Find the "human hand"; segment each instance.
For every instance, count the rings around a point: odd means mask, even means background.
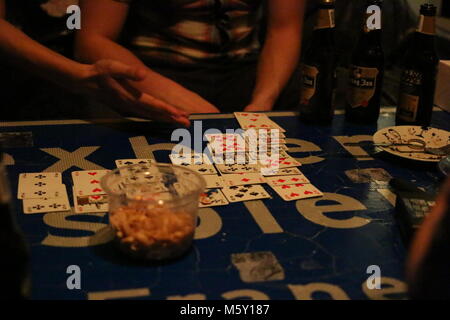
[[[81,65],[81,71],[71,83],[71,89],[90,96],[120,111],[130,112],[134,115],[154,120],[175,123],[188,127],[190,124],[188,117],[188,113],[173,106],[148,94],[141,92],[130,85],[127,81],[141,81],[145,79],[147,71],[143,68],[130,66],[114,60],[101,60],[91,65]]]

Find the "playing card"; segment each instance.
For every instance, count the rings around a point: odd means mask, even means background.
[[[272,186],[273,190],[279,194],[281,198],[282,198],[286,201],[290,201],[302,199],[312,198],[319,197],[323,196],[323,193],[316,188],[316,187],[311,184],[296,184],[292,185]]]
[[[193,165],[183,164],[181,165],[187,168],[202,175],[216,175],[217,173],[216,169],[215,169],[214,165],[209,165],[205,164],[199,165]]]
[[[83,187],[90,185],[88,186],[100,186],[100,181],[103,176],[104,176],[111,171],[109,170],[89,170],[85,171],[73,171],[71,175],[72,175],[72,178],[74,186]]]
[[[75,192],[73,194],[74,205],[74,209],[76,213],[87,213],[106,212],[109,210],[108,197],[107,195],[99,195],[81,196],[77,196]]]
[[[66,186],[62,184],[55,184],[49,183],[48,185],[42,186],[38,185],[34,185],[24,186],[18,194],[18,199],[42,199],[46,198],[50,199],[62,197],[67,195]]]
[[[224,186],[224,182],[221,176],[215,175],[204,175],[203,178],[205,179],[206,185],[206,189],[221,188],[225,187]]]
[[[169,157],[172,163],[176,165],[198,165],[207,164],[211,165],[212,163],[207,155],[202,153],[184,153],[182,154],[170,154]]]
[[[241,127],[246,130],[249,129],[277,129],[282,132],[286,132],[283,128],[270,119],[266,114],[259,113],[255,113],[235,112],[235,116],[237,119]]]
[[[301,163],[296,160],[290,156],[289,155],[285,156],[282,156],[281,153],[277,160],[272,158],[274,157],[270,157],[266,159],[259,159],[260,165],[266,169],[270,169],[277,168],[281,169],[284,168],[288,168],[301,166]]]
[[[156,173],[150,172],[147,174],[136,174],[130,173],[125,175],[121,175],[125,184],[148,184],[161,183],[162,181],[162,177],[161,173]]]
[[[257,165],[249,164],[251,165],[243,164],[216,164],[216,168],[223,174],[227,174],[248,173],[258,173],[260,169]]]
[[[153,160],[151,159],[119,159],[115,161],[117,168],[121,168],[126,166],[138,164],[149,164],[153,163]]]
[[[244,173],[240,174],[230,174],[222,176],[223,181],[224,179],[225,186],[235,186],[250,185],[261,184],[266,183],[266,182],[265,178],[258,173],[248,173],[242,174]]]
[[[76,196],[101,195],[107,193],[103,189],[100,182],[102,177],[107,174],[110,170],[89,170],[87,171],[78,171],[72,172],[72,177],[74,185],[73,188],[75,192]]]
[[[19,175],[18,194],[18,198],[21,199],[27,194],[29,195],[41,191],[46,191],[50,193],[59,187],[62,183],[62,178],[61,173],[57,172],[49,173],[23,173]]]
[[[62,176],[60,172],[53,172],[51,173],[47,172],[44,172],[40,173],[23,173],[19,175],[19,188],[21,184],[26,185],[30,185],[39,183],[43,183],[41,185],[44,183],[49,183],[62,184]]]
[[[25,214],[42,213],[65,211],[70,210],[70,206],[67,194],[64,196],[59,198],[49,199],[23,199],[23,210]]]
[[[242,135],[242,136],[246,137],[276,137],[281,139],[285,139],[287,137],[284,133],[277,129],[249,129],[245,131],[244,131]]]
[[[224,133],[216,133],[212,134],[205,134],[205,138],[206,138],[208,142],[212,143],[213,142],[223,142],[227,140],[235,140],[238,134],[234,133],[222,134]]]
[[[200,208],[229,205],[229,203],[223,194],[219,189],[208,189],[200,196],[199,205]]]
[[[255,200],[262,199],[271,198],[270,196],[261,185],[246,185],[242,186],[238,186],[226,187],[222,189],[222,191],[229,202],[238,202]]]
[[[270,186],[281,186],[285,185],[302,184],[310,184],[310,181],[302,174],[296,174],[298,175],[283,176],[267,177],[265,178],[267,182]]]
[[[235,139],[228,139],[225,141],[215,141],[208,144],[208,148],[211,155],[215,156],[219,155],[233,153],[231,154],[238,153],[242,153],[246,152],[247,149],[245,141],[242,137],[241,138],[240,136]]]
[[[290,168],[284,168],[276,170],[269,170],[266,172],[262,172],[264,176],[278,176],[293,175],[297,175],[302,174],[300,170],[298,168],[294,167]]]

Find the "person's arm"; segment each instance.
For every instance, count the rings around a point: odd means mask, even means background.
[[[14,65],[26,71],[51,81],[71,91],[83,93],[119,109],[125,109],[139,116],[163,121],[174,122],[187,126],[189,125],[187,114],[166,103],[148,95],[132,90],[120,84],[121,79],[140,80],[145,79],[146,72],[143,68],[132,67],[116,61],[108,60],[99,61],[92,65],[82,64],[67,58],[49,49],[30,38],[5,20],[5,6],[4,1],[0,0],[0,58],[6,58]]]
[[[208,102],[195,93],[185,88],[173,81],[153,71],[141,61],[130,51],[116,42],[122,29],[128,13],[128,4],[112,0],[81,0],[80,3],[82,11],[82,28],[77,32],[76,43],[76,55],[81,61],[92,62],[105,58],[117,60],[130,65],[145,68],[147,72],[147,76],[145,80],[141,81],[128,81],[131,86],[141,91],[149,94],[189,113],[214,113],[220,111]]]
[[[268,0],[268,21],[266,37],[263,49],[259,60],[256,85],[253,93],[252,102],[244,109],[248,111],[268,111],[272,109],[274,104],[299,62],[305,6],[306,0]]]

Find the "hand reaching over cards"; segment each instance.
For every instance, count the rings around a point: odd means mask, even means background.
[[[121,111],[131,113],[137,116],[167,122],[177,123],[186,126],[190,125],[187,113],[171,105],[148,94],[141,92],[130,85],[127,81],[141,81],[145,79],[147,73],[144,68],[134,67],[112,60],[101,60],[91,65],[84,65],[81,75],[75,78],[74,84],[75,90],[83,92],[108,105]]]

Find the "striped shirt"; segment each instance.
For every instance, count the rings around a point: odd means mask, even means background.
[[[178,64],[190,64],[202,62],[213,63],[237,60],[253,55],[259,51],[260,45],[258,37],[259,31],[259,25],[262,18],[262,6],[263,0],[114,0],[130,4],[129,28],[129,40],[134,53],[144,61],[163,61]]]

